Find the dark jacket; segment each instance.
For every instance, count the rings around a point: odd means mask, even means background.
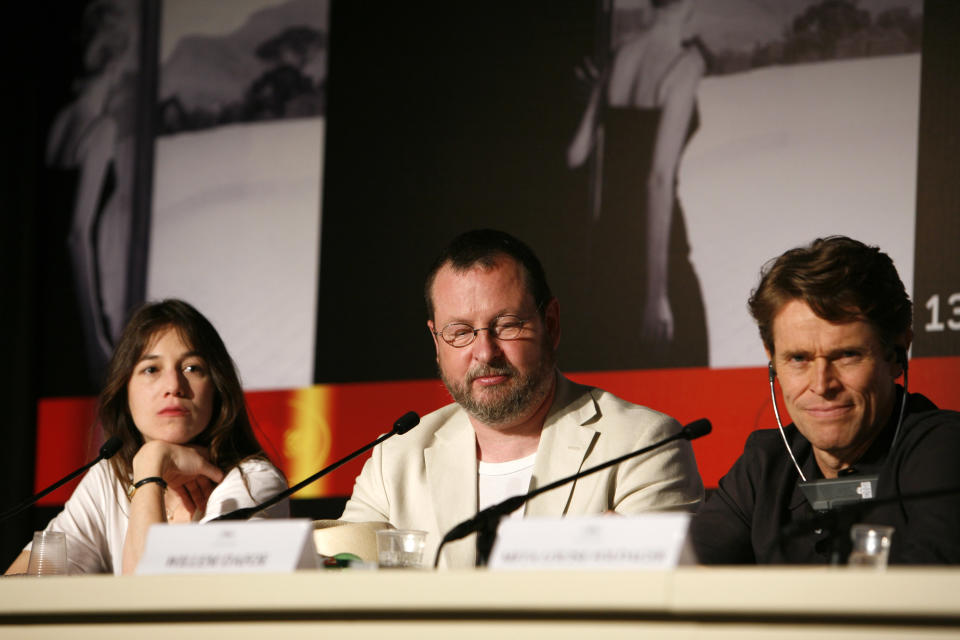
[[[901,392],[899,388],[893,416],[869,449],[854,466],[857,474],[878,474],[877,497],[903,496],[890,504],[878,505],[852,516],[851,521],[895,526],[889,562],[907,564],[960,563],[960,413],[940,410],[922,394],[909,394],[907,412],[894,452],[889,451],[899,413]],[[799,478],[777,429],[756,431],[749,436],[743,454],[720,481],[718,489],[703,505],[691,524],[693,543],[702,564],[819,564],[829,562],[828,530],[811,531],[789,536],[781,536],[784,526],[809,519],[816,515],[798,487]],[[797,461],[808,480],[823,478],[809,443],[792,423],[784,429]],[[957,495],[915,500],[905,499],[908,494],[956,487]]]

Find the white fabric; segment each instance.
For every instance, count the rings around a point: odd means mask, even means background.
[[[47,531],[60,531],[66,534],[69,573],[113,573],[120,576],[122,569],[122,551],[128,523],[130,502],[119,480],[115,476],[108,460],[103,460],[88,471],[59,514],[47,526]],[[238,508],[252,506],[270,498],[288,487],[281,472],[267,460],[251,458],[230,471],[209,497],[206,512],[201,521],[205,521]],[[262,517],[288,517],[289,503],[284,501],[258,515]]]
[[[481,510],[514,496],[526,493],[530,490],[530,484],[537,455],[536,452],[523,458],[499,463],[478,462],[478,506]],[[522,518],[526,506],[514,510],[508,517]]]

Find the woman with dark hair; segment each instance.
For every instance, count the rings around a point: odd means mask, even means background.
[[[99,400],[99,420],[106,438],[117,436],[123,445],[112,459],[100,462],[87,473],[59,515],[46,528],[66,533],[69,573],[132,573],[140,560],[149,526],[156,523],[202,522],[235,509],[256,505],[287,487],[283,474],[268,460],[253,434],[236,368],[214,326],[192,306],[180,300],[167,300],[142,306],[129,321],[110,362],[107,381]],[[29,558],[29,545],[6,572],[20,573],[26,570]],[[263,514],[270,518],[287,516],[287,502]]]
[[[594,198],[589,237],[592,328],[601,335],[616,335],[618,340],[596,345],[596,354],[607,368],[651,368],[708,365],[708,347],[705,312],[699,282],[690,260],[686,228],[677,198],[677,173],[683,149],[697,127],[696,91],[707,66],[707,52],[698,39],[689,37],[694,0],[651,0],[652,14],[647,26],[615,45],[607,63],[599,70],[588,69],[581,75],[592,76],[593,86],[589,101],[566,157],[569,167],[578,167],[594,156]]]

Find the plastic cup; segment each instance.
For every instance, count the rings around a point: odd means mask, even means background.
[[[427,533],[425,531],[413,530],[388,529],[376,531],[379,568],[423,568],[423,555]]]
[[[848,566],[866,567],[881,570],[886,568],[888,561],[889,550],[894,528],[890,526],[866,524],[855,524],[851,529],[852,550],[848,562]]]
[[[64,533],[51,531],[39,531],[34,533],[27,573],[31,575],[43,576],[48,575],[61,575],[67,573],[66,537]]]

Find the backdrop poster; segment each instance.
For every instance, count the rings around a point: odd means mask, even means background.
[[[938,21],[926,16],[923,56],[919,53],[921,5],[907,0],[700,2],[683,22],[683,47],[696,46],[703,65],[695,93],[696,127],[687,119],[676,169],[675,201],[683,210],[689,262],[702,298],[707,342],[706,359],[653,361],[638,340],[644,310],[630,290],[645,262],[639,252],[607,250],[616,233],[594,233],[605,176],[621,169],[617,160],[572,162],[569,153],[595,86],[621,46],[640,41],[656,26],[649,3],[543,2],[376,4],[334,2],[330,10],[330,77],[325,86],[323,225],[319,254],[310,259],[291,249],[301,238],[257,246],[255,242],[292,229],[308,196],[298,191],[309,138],[296,119],[254,124],[232,121],[238,107],[197,110],[159,90],[161,130],[192,119],[216,121],[219,126],[166,132],[159,136],[149,286],[152,295],[186,295],[215,318],[251,387],[250,405],[266,446],[294,482],[371,439],[409,409],[425,414],[450,400],[436,376],[433,347],[425,325],[421,280],[433,256],[456,233],[474,227],[500,227],[528,241],[539,252],[560,302],[563,331],[559,366],[576,378],[688,421],[707,416],[716,431],[694,446],[705,483],[711,487],[737,456],[749,431],[774,425],[760,342],[744,306],[762,263],[786,249],[830,233],[844,233],[883,247],[895,260],[909,290],[930,279],[958,264],[950,248],[959,235],[946,147],[957,127],[946,87],[957,83],[955,31],[960,19],[937,4]],[[956,351],[927,346],[911,366],[911,386],[947,408],[960,405],[956,389],[947,383],[960,372]],[[80,430],[66,399],[41,402],[38,439],[41,457]],[[360,464],[355,462],[315,489],[321,495],[348,495]],[[294,313],[283,306],[302,294],[317,304],[311,346],[299,337],[307,304]],[[953,337],[953,284],[936,281],[943,335]],[[277,47],[303,76],[310,76],[294,48]],[[286,286],[288,293],[257,298],[247,289]],[[253,223],[238,208],[251,203],[265,215]],[[602,258],[611,276],[599,282],[595,263]],[[616,127],[604,120],[603,137],[612,146]],[[200,140],[219,140],[216,154],[201,150]],[[300,256],[279,271],[269,271],[289,253]],[[931,201],[915,190],[918,182],[939,196]],[[265,141],[272,125],[277,132],[278,148]],[[298,317],[296,332],[284,324],[289,312]],[[38,486],[62,469],[50,464]],[[615,313],[627,295],[632,312]],[[919,231],[932,218],[939,232]],[[218,308],[219,286],[231,288]],[[917,306],[929,311],[926,289]],[[230,268],[215,280],[219,262]]]
[[[477,226],[503,228],[526,240],[540,254],[560,303],[564,329],[559,365],[568,372],[702,367],[721,368],[763,365],[765,356],[744,305],[763,262],[788,248],[827,234],[847,234],[881,246],[893,256],[909,289],[912,283],[922,4],[919,0],[744,2],[729,0],[676,4],[659,13],[643,0],[608,3],[535,2],[381,8],[380,20],[363,24],[363,34],[340,49],[342,71],[331,108],[330,156],[338,160],[328,168],[317,334],[316,382],[427,378],[435,373],[420,293],[423,274],[438,249],[456,233]],[[653,153],[670,144],[677,147],[664,170],[670,204],[654,209],[647,185],[659,169]],[[691,83],[694,97],[677,124],[662,118],[673,85]],[[670,231],[650,246],[647,232],[656,217]],[[377,337],[368,344],[341,338],[345,308],[351,334]],[[648,298],[659,280],[668,297],[658,311]],[[668,244],[666,263],[658,265],[651,247]],[[694,80],[679,78],[683,66],[698,66]],[[582,131],[590,141],[579,154],[576,149]],[[380,47],[395,53],[385,60]]]
[[[148,298],[180,297],[191,302],[210,318],[222,336],[239,368],[246,389],[292,388],[310,385],[313,379],[314,321],[319,247],[328,46],[328,0],[248,0],[228,3],[164,0],[160,46],[156,152],[147,287]]]

